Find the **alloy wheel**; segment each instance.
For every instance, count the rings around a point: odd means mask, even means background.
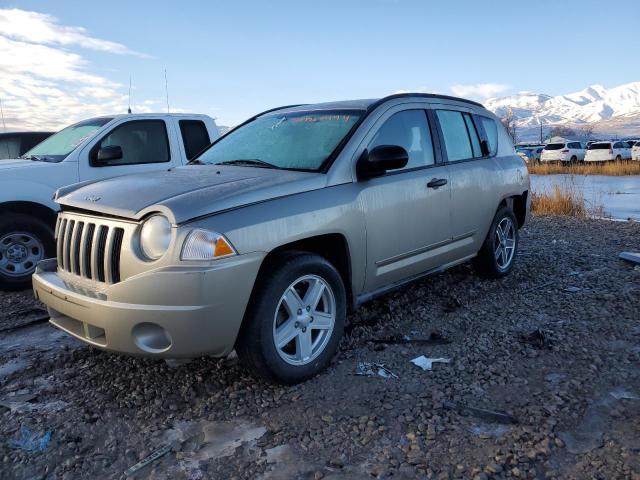
[[[515,225],[509,217],[503,217],[497,225],[495,232],[495,242],[496,248],[494,253],[497,265],[502,270],[506,270],[510,265],[514,257],[516,245],[516,232]]]
[[[330,285],[322,278],[316,275],[305,275],[295,280],[284,292],[279,301],[274,315],[273,328],[273,338],[276,349],[280,357],[286,362],[292,365],[299,366],[305,365],[316,359],[324,350],[329,342],[334,328],[336,317],[336,302],[334,293]]]

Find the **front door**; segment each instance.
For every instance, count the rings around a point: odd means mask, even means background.
[[[360,201],[365,214],[367,241],[367,266],[365,291],[372,291],[439,266],[446,261],[451,236],[450,213],[450,185],[448,167],[437,163],[431,132],[425,109],[401,110],[389,115],[375,133],[367,146],[369,150],[378,145],[400,145],[409,153],[409,161],[405,168],[388,172],[384,176],[361,181]]]

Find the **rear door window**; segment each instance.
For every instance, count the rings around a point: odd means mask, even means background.
[[[189,160],[193,159],[196,155],[211,143],[207,129],[203,121],[195,120],[180,120],[179,124],[187,158]]]
[[[431,135],[427,122],[426,112],[423,110],[407,110],[396,113],[389,118],[385,122],[376,133],[368,148],[370,150],[377,146],[384,145],[395,145],[403,147],[409,153],[409,160],[404,170],[408,169],[432,165],[435,163],[434,153]]]
[[[436,115],[443,135],[448,161],[453,162],[473,158],[473,152],[466,124],[462,112],[447,110],[436,110]]]

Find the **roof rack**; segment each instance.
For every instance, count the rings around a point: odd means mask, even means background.
[[[368,109],[373,109],[385,102],[394,99],[399,98],[416,97],[436,99],[441,99],[458,101],[471,104],[477,106],[484,108],[484,105],[474,101],[458,97],[438,94],[422,93],[399,93],[384,97],[369,105]]]

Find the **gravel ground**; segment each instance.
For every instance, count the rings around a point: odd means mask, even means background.
[[[163,445],[171,445],[169,453],[132,474],[131,478],[178,479],[242,479],[477,478],[640,479],[640,267],[616,259],[621,250],[640,250],[640,224],[560,218],[535,218],[521,231],[521,250],[514,273],[500,281],[480,280],[466,264],[369,303],[349,318],[350,324],[339,355],[327,371],[302,385],[287,387],[268,385],[247,375],[233,358],[218,360],[203,358],[182,366],[120,356],[83,346],[43,323],[0,332],[0,478],[126,478],[124,471]],[[1,326],[11,320],[6,313],[41,308],[25,292],[1,294]],[[355,376],[357,363],[382,363],[399,378]],[[421,355],[451,359],[449,363],[434,363],[432,371],[423,371],[409,361]],[[30,435],[36,440],[31,451],[18,448],[11,441]],[[401,340],[429,338],[434,333],[435,342],[422,344]],[[399,344],[374,343],[374,339],[399,339]]]

